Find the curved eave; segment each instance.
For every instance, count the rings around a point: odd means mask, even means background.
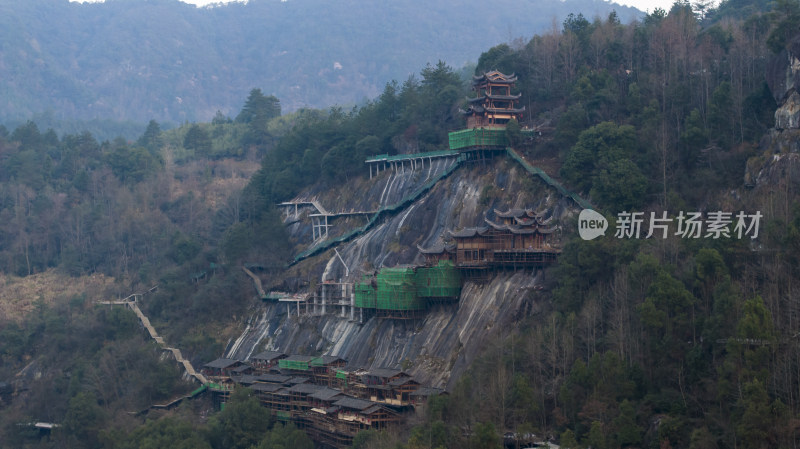
[[[525,111],[525,105],[521,108],[506,109],[502,108],[484,108],[487,112],[494,113],[507,113],[512,114],[521,113]]]
[[[467,98],[467,102],[473,103],[480,102],[488,100],[505,101],[516,101],[521,98],[522,94],[512,95],[494,95],[487,94],[473,98]]]
[[[513,83],[517,81],[517,76],[513,73],[509,75],[505,75],[498,71],[490,71],[478,76],[473,75],[473,85],[481,84],[479,83],[484,82],[497,83],[508,84]]]

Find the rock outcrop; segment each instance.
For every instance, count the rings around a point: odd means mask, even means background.
[[[543,272],[499,272],[490,282],[483,284],[465,283],[458,303],[433,309],[421,320],[411,321],[369,318],[363,324],[335,315],[314,316],[306,315],[287,317],[285,304],[265,303],[256,307],[246,329],[239,339],[229,344],[225,357],[244,358],[263,348],[293,353],[338,355],[358,367],[402,367],[425,384],[442,387],[451,386],[472,361],[482,346],[498,336],[506,336],[516,321],[549,306]],[[483,224],[483,217],[495,208],[524,207],[549,210],[555,221],[575,213],[574,203],[558,194],[504,156],[487,163],[462,166],[448,178],[440,182],[420,199],[362,235],[337,247],[338,255],[330,252],[304,261],[291,269],[299,273],[304,272],[316,283],[326,280],[358,280],[363,273],[383,267],[418,263],[421,259],[415,246],[430,246],[440,241],[448,230]],[[365,186],[362,195],[348,195],[365,207],[377,200],[381,205],[390,204],[443,168],[433,165],[415,173],[389,173]],[[309,238],[301,222],[291,224],[294,236]]]
[[[775,100],[779,106],[775,113],[775,127],[768,132],[758,145],[763,154],[748,161],[744,177],[745,185],[752,187],[766,186],[784,182],[800,186],[800,169],[797,162],[800,157],[800,34],[793,39],[788,47],[769,61],[767,71],[767,82]]]
[[[775,129],[779,130],[794,129],[800,128],[800,95],[797,90],[800,85],[800,34],[791,41],[789,46],[778,55],[770,60],[767,69],[767,82],[775,100],[779,107],[775,114]]]

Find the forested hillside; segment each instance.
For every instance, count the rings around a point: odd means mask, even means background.
[[[481,1],[423,3],[413,0],[391,2],[295,0],[258,0],[202,9],[174,0],[129,1],[116,0],[99,3],[73,3],[62,0],[4,1],[0,3],[0,93],[5,101],[0,121],[24,121],[35,117],[39,125],[57,126],[70,133],[82,131],[81,125],[105,133],[110,121],[144,123],[153,119],[170,126],[188,121],[209,121],[218,110],[227,115],[236,114],[249,90],[255,86],[280,98],[285,110],[355,104],[378,95],[387,80],[403,80],[425,65],[441,59],[458,68],[476,60],[478,49],[546,30],[569,14],[581,12],[588,18],[607,15],[614,8],[625,22],[639,16],[637,10],[596,0],[503,2],[487,9]],[[129,127],[113,130],[135,135]]]
[[[433,402],[422,419],[396,432],[360,434],[353,445],[361,448],[502,447],[502,433],[535,434],[569,448],[673,448],[797,447],[800,380],[797,292],[800,210],[797,192],[797,122],[789,113],[776,126],[775,112],[795,88],[774,82],[793,78],[788,54],[798,55],[793,39],[800,28],[800,4],[794,0],[750,4],[729,0],[715,10],[699,12],[683,2],[625,25],[614,12],[593,20],[577,13],[520,45],[496,45],[480,55],[475,73],[494,69],[517,74],[527,116],[506,131],[517,152],[590,201],[612,222],[606,236],[587,242],[575,235],[576,222],[564,223],[565,242],[557,264],[509,329],[488,331],[473,349],[476,358],[449,393]],[[456,69],[441,62],[425,66],[418,77],[386,84],[380,94],[360,108],[303,109],[280,116],[283,97],[252,89],[240,114],[163,132],[153,120],[137,141],[98,141],[89,134],[58,136],[31,123],[0,133],[0,268],[23,277],[50,269],[80,276],[101,271],[132,291],[160,284],[143,307],[168,340],[198,362],[218,357],[252,302],[248,280],[236,270],[242,263],[259,262],[270,285],[320,271],[327,261],[321,257],[287,270],[286,263],[309,242],[289,238],[273,205],[299,195],[328,195],[345,206],[359,203],[362,195],[352,186],[369,182],[363,160],[371,155],[414,153],[447,148],[447,132],[464,126],[459,112],[469,88]],[[181,394],[187,389],[148,351],[129,314],[94,308],[79,296],[43,305],[21,321],[0,321],[0,383],[31,365],[41,376],[23,376],[31,389],[2,409],[3,436],[17,447],[141,447],[176,444],[193,435],[193,447],[272,447],[307,444],[302,435],[276,424],[244,393],[206,422],[203,403],[191,403],[167,418],[145,422],[126,413],[146,403]],[[763,214],[758,238],[613,237],[616,217],[623,211],[666,213],[727,211]],[[65,423],[50,439],[19,431],[17,423],[42,419]],[[487,182],[476,186],[482,205],[513,195]],[[151,365],[149,378],[135,380],[132,368]],[[542,132],[534,139],[523,138],[520,126]],[[387,251],[395,255],[407,250],[394,240]],[[508,169],[495,161],[481,166],[487,171]],[[522,190],[540,192],[532,179]],[[114,372],[126,382],[107,383]]]

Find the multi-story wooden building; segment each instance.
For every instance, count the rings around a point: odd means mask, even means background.
[[[512,119],[520,120],[525,107],[519,108],[515,105],[520,100],[521,94],[512,95],[511,90],[517,80],[515,74],[507,75],[495,70],[473,77],[472,88],[478,95],[474,98],[468,99],[469,105],[466,111],[462,111],[467,118],[467,128],[502,128]]]
[[[561,250],[551,239],[557,228],[548,224],[543,215],[530,210],[514,209],[503,212],[495,210],[495,220],[485,219],[485,226],[467,228],[450,232],[451,242],[429,249],[419,248],[428,263],[446,257],[453,258],[456,265],[465,277],[476,279],[486,278],[489,271],[495,268],[541,268],[555,261]]]

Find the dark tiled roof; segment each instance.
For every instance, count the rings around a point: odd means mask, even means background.
[[[503,95],[486,94],[473,98],[466,98],[471,103],[475,103],[482,102],[488,99],[495,100],[511,101],[520,99],[523,94],[509,95]]]
[[[218,369],[225,369],[243,362],[233,359],[219,358],[204,365],[204,367]]]
[[[284,388],[281,384],[258,383],[254,383],[250,388],[255,391],[262,392],[268,392],[272,393]]]
[[[232,369],[231,371],[236,373],[240,373],[252,368],[249,364],[243,363],[243,364]]]
[[[409,395],[414,396],[433,396],[441,394],[445,391],[439,388],[429,387],[421,387]]]
[[[455,251],[455,245],[451,244],[438,243],[431,247],[427,248],[422,248],[421,246],[417,245],[419,251],[424,254],[441,254],[445,252],[452,253]]]
[[[243,376],[234,377],[231,379],[235,382],[244,385],[249,385],[255,383],[259,380],[257,376],[249,375],[241,375]]]
[[[450,231],[451,235],[456,238],[465,238],[472,237],[476,235],[481,235],[487,231],[489,227],[479,227],[475,228],[466,228],[460,231],[455,231],[457,232]]]
[[[490,81],[494,83],[502,83],[507,84],[513,83],[517,81],[517,77],[514,73],[507,75],[495,70],[489,72],[485,72],[483,75],[477,76],[473,76],[473,85],[479,85],[485,81]]]
[[[379,404],[374,404],[374,405],[368,408],[361,411],[361,413],[365,415],[369,415],[374,413],[380,410],[384,410],[389,412],[393,414],[397,414],[396,413],[386,407],[383,406]]]
[[[328,401],[335,397],[343,394],[341,391],[333,389],[327,388],[323,388],[309,395],[310,397],[324,401]]]
[[[324,355],[320,357],[322,361],[323,364],[326,365],[340,361],[347,363],[347,360],[337,356],[328,355]]]
[[[500,218],[517,218],[529,215],[525,209],[516,208],[512,208],[507,211],[503,212],[496,209],[494,209],[495,215]]]
[[[314,393],[326,387],[318,385],[305,383],[300,383],[302,384],[297,384],[289,388],[288,390],[293,393],[310,394]]]
[[[293,377],[284,375],[276,374],[264,374],[256,377],[258,381],[266,382],[271,383],[278,383],[280,384],[285,383]]]
[[[370,401],[349,397],[346,397],[335,401],[334,405],[339,407],[351,409],[361,411],[371,407],[375,404]]]
[[[290,355],[284,360],[289,361],[310,362],[311,360],[315,358],[316,357],[304,355]]]
[[[401,370],[397,369],[383,368],[375,368],[377,369],[372,369],[368,371],[367,376],[371,376],[383,378],[390,378],[396,376],[401,375],[405,377],[411,377],[406,373]]]
[[[309,381],[309,377],[299,376],[295,376],[297,377],[292,377],[285,381],[284,383],[291,385],[300,384],[301,384],[305,383]]]
[[[499,231],[505,231],[519,235],[526,235],[538,233],[543,234],[550,234],[556,231],[555,227],[550,228],[540,227],[538,225],[531,227],[521,227],[514,225],[507,225],[495,223],[487,218],[484,218],[485,222],[493,229]]]
[[[419,383],[409,377],[410,378],[402,378],[396,379],[390,382],[389,385],[392,386],[399,386],[404,385],[409,383],[413,383],[419,385]]]
[[[277,358],[281,358],[287,356],[284,353],[276,351],[264,351],[249,358],[252,360],[262,360],[266,361],[273,360]]]

